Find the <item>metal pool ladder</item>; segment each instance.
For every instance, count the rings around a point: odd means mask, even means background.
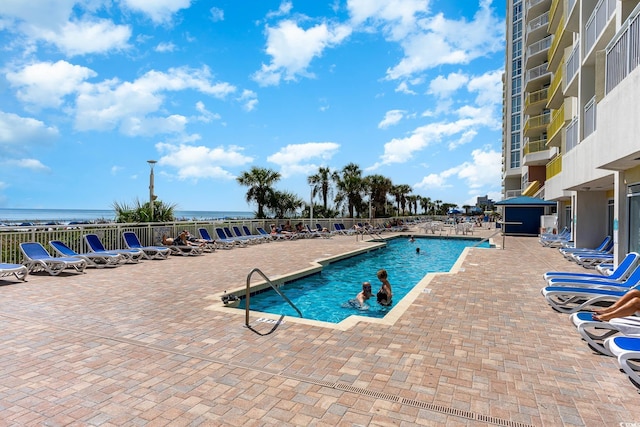
[[[284,299],[292,308],[296,310],[300,317],[303,318],[301,311],[294,305],[292,301],[281,292],[259,268],[253,268],[247,277],[246,285],[245,302],[245,325],[249,327],[250,298],[250,284],[253,273],[258,273],[274,291]]]

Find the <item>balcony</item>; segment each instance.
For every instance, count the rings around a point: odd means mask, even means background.
[[[565,64],[564,63],[564,57],[560,63],[558,67],[554,72],[549,89],[549,98],[546,107],[550,109],[555,109],[559,108],[563,101],[563,92],[562,87]]]
[[[564,96],[571,96],[578,97],[578,78],[573,78],[577,76],[580,65],[580,44],[581,43],[577,42],[574,47],[572,51],[566,61],[566,84],[564,92]]]
[[[593,12],[587,21],[584,32],[585,33],[584,38],[585,42],[584,47],[585,58],[591,57],[590,52],[595,49],[597,42],[607,27],[607,24],[615,12],[616,0],[600,0]]]
[[[527,94],[525,100],[525,105],[524,112],[529,115],[537,113],[541,111],[546,105],[548,98],[549,88],[544,88]]]
[[[544,12],[549,10],[550,4],[550,0],[528,0],[525,4],[526,8],[525,12],[527,17],[534,17],[538,16]]]
[[[532,44],[527,47],[526,54],[526,63],[525,68],[532,68],[535,66],[547,61],[547,53],[550,47],[553,40],[553,35],[549,35],[543,39]]]
[[[574,117],[572,121],[568,124],[566,130],[565,153],[567,153],[578,145],[580,141],[579,136],[579,117]]]
[[[572,33],[565,30],[565,17],[563,14],[560,18],[560,22],[554,34],[554,38],[550,48],[547,54],[550,69],[556,69],[558,63],[563,57],[565,48],[571,45],[572,41]]]
[[[535,116],[527,117],[524,128],[523,132],[525,136],[533,136],[538,135],[546,130],[547,127],[551,120],[551,114],[548,112],[543,113],[543,114]]]
[[[547,128],[548,141],[548,145],[553,146],[560,146],[561,138],[561,131],[564,126],[565,122],[565,111],[564,104],[557,110],[553,110],[552,118]]]
[[[606,58],[605,85],[607,94],[616,86],[632,71],[640,64],[640,4],[632,13],[619,32],[606,49]]]
[[[562,7],[558,7],[562,4],[562,0],[552,0],[552,3],[550,7],[550,15],[549,19],[550,23],[548,31],[551,33],[555,32],[557,28],[558,22],[557,17],[558,19],[558,10],[562,11]]]
[[[526,74],[525,87],[525,92],[531,91],[536,89],[544,84],[548,84],[548,81],[551,75],[547,68],[547,62],[539,65],[528,70]]]
[[[526,45],[529,45],[547,36],[547,29],[549,21],[549,12],[545,12],[545,13],[537,17],[530,21],[527,25],[527,29],[525,41]]]
[[[553,177],[561,173],[562,171],[562,156],[559,156],[548,163],[547,162],[546,169],[546,180],[548,180]]]
[[[550,148],[545,145],[547,141],[546,136],[542,136],[537,139],[526,142],[523,148],[523,155],[522,164],[526,166],[542,166],[547,164],[549,160],[557,154],[557,147],[552,147]]]
[[[585,138],[592,134],[596,129],[596,121],[597,105],[596,101],[595,96],[585,104],[584,111],[584,126],[583,133]]]

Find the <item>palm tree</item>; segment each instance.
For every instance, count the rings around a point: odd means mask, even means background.
[[[417,208],[418,202],[421,197],[422,196],[416,195],[408,195],[410,196],[406,196],[406,198],[409,208],[409,214],[411,215],[416,214],[417,216]]]
[[[401,185],[396,185],[392,188],[391,192],[395,198],[397,204],[398,212],[399,216],[401,211],[403,215],[406,204],[406,197],[412,190],[410,186],[406,184],[399,184]]]
[[[268,203],[268,208],[275,213],[275,217],[280,218],[287,218],[295,215],[296,211],[304,205],[304,201],[297,195],[291,192],[273,191],[272,196]]]
[[[176,205],[174,204],[168,204],[158,200],[154,200],[154,217],[151,219],[151,211],[149,203],[150,202],[142,203],[137,198],[132,206],[125,203],[113,202],[112,207],[116,214],[116,222],[121,223],[161,222],[170,222],[175,220],[174,212]]]
[[[312,195],[321,194],[323,202],[323,210],[327,212],[328,204],[328,198],[331,192],[331,185],[332,175],[333,175],[328,167],[319,167],[318,172],[315,174],[308,177],[308,183],[314,186],[312,191]]]
[[[431,198],[427,197],[422,197],[420,201],[420,204],[423,210],[423,213],[428,215],[431,204]]]
[[[387,196],[393,185],[390,179],[382,175],[370,175],[365,178],[365,186],[371,198],[372,204],[372,215],[374,218],[386,214],[385,207]]]
[[[280,173],[267,168],[262,168],[254,166],[249,172],[243,172],[236,179],[239,184],[245,186],[249,187],[246,196],[246,202],[255,202],[258,206],[256,218],[265,218],[264,209],[272,199],[274,191],[272,187],[281,177]]]
[[[341,173],[334,176],[338,190],[335,200],[338,205],[346,201],[348,213],[350,217],[354,217],[354,209],[362,204],[362,192],[364,188],[364,182],[362,176],[362,172],[359,166],[354,163],[350,163],[341,169]]]

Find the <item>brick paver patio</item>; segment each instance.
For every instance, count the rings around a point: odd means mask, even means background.
[[[273,278],[307,268],[311,261],[373,245],[351,237],[286,241],[218,251],[199,257],[174,257],[111,269],[87,270],[86,274],[31,275],[27,283],[1,282],[0,323],[0,425],[184,426],[203,425],[255,426],[338,426],[393,425],[616,426],[640,422],[640,396],[613,358],[594,354],[580,338],[566,315],[552,311],[540,294],[543,272],[551,270],[582,270],[564,259],[556,250],[541,247],[533,237],[506,237],[504,249],[470,249],[455,273],[435,275],[393,324],[362,322],[341,329],[302,323],[287,317],[281,325],[256,321],[263,316],[253,312],[251,328],[244,327],[244,311],[218,307],[222,291],[244,287],[248,272],[256,266]]]

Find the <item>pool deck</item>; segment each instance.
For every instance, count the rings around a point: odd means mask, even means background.
[[[220,293],[244,287],[249,271],[257,266],[271,279],[309,268],[312,261],[368,247],[374,243],[345,236],[274,242],[191,257],[173,256],[164,261],[145,261],[112,269],[89,269],[86,274],[30,275],[27,283],[1,281],[0,324],[0,426],[65,425],[120,426],[192,426],[196,425],[263,426],[407,426],[414,425],[481,426],[616,426],[640,422],[640,394],[612,358],[592,353],[565,315],[552,311],[540,294],[545,270],[585,271],[565,260],[556,250],[542,247],[534,237],[505,237],[496,236],[497,249],[470,248],[453,273],[430,276],[391,323],[356,322],[341,328],[302,323],[286,316],[281,323],[271,323],[258,313],[251,313],[251,328],[245,327],[244,311],[220,307]],[[474,236],[487,236],[494,231],[483,229]]]

